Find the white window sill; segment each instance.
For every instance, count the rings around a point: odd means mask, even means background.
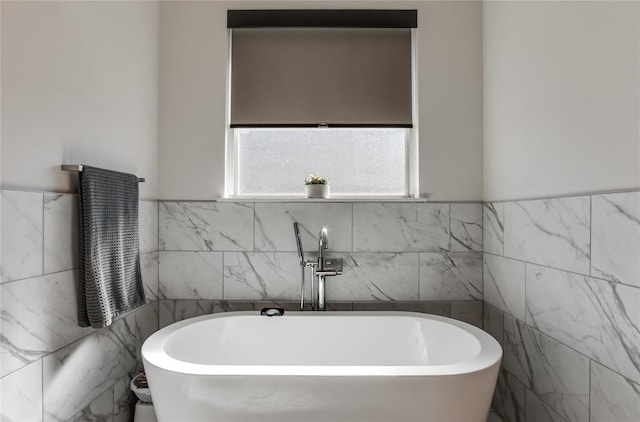
[[[392,202],[405,203],[423,203],[429,200],[425,198],[391,197],[380,196],[378,197],[359,197],[337,196],[326,198],[307,198],[303,196],[256,196],[252,197],[248,196],[238,196],[234,197],[217,198],[215,202],[286,202],[313,203],[317,202],[322,203],[347,203],[370,202],[383,202],[388,203]]]

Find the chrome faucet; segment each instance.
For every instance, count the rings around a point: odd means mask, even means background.
[[[328,248],[328,238],[327,231],[326,227],[322,227],[322,228],[319,234],[319,245],[318,260],[318,264],[319,270],[324,269],[324,250]]]
[[[326,306],[325,303],[325,277],[332,276],[341,275],[343,268],[343,262],[342,258],[334,259],[325,258],[325,250],[328,249],[328,235],[326,227],[322,228],[319,235],[319,248],[317,261],[309,260],[304,259],[298,223],[293,223],[300,265],[302,270],[301,283],[301,311],[304,307],[305,273],[306,267],[312,267],[311,288],[311,306],[312,310],[324,311]],[[317,288],[314,282],[317,276]]]

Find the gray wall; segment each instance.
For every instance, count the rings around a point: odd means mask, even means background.
[[[417,52],[418,66],[417,85],[418,117],[415,123],[419,131],[420,191],[434,201],[482,201],[482,52],[482,3],[477,1],[283,1],[235,1],[169,1],[161,3],[160,62],[160,198],[168,200],[213,200],[224,194],[225,137],[226,132],[225,111],[228,46],[225,10],[247,8],[409,8],[418,10]]]

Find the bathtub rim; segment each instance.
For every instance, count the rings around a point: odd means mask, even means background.
[[[503,353],[501,346],[490,334],[479,328],[465,322],[438,315],[406,311],[343,311],[311,312],[287,311],[284,316],[274,318],[285,318],[292,315],[307,317],[346,316],[400,316],[435,320],[450,324],[466,331],[476,338],[480,344],[480,352],[472,359],[462,362],[440,365],[224,365],[202,364],[187,362],[174,358],[164,352],[164,343],[172,333],[187,325],[215,318],[231,318],[235,316],[256,316],[262,318],[269,318],[261,315],[259,311],[235,311],[209,314],[190,318],[176,322],[160,329],[150,336],[142,345],[141,354],[144,365],[150,365],[164,371],[186,375],[235,376],[313,376],[340,377],[415,376],[440,376],[470,374],[483,371],[500,364]]]

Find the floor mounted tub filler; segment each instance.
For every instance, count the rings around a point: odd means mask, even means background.
[[[230,312],[197,317],[175,323],[156,332],[142,346],[142,356],[159,422],[221,421],[226,422],[401,422],[486,422],[503,352],[491,335],[471,325],[444,317],[410,312],[293,312],[271,317],[255,312]]]

